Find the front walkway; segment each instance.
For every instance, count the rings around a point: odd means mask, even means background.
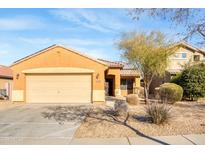
[[[197,135],[195,134],[191,134],[193,135],[184,135],[170,136],[166,136],[150,137],[149,139],[144,137],[138,137],[120,138],[95,138],[80,138],[82,139],[76,138],[72,139],[71,143],[69,144],[74,144],[83,145],[81,144],[88,145],[205,145],[205,134],[201,134]],[[153,139],[150,139],[151,138]]]

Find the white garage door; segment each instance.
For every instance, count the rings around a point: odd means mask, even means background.
[[[78,75],[80,74],[74,75],[65,75],[59,74],[61,75],[27,75],[26,78],[26,99],[28,103],[90,103],[91,101],[91,75]]]

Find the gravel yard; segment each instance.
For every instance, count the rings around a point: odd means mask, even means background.
[[[171,112],[172,117],[168,123],[163,125],[156,125],[149,122],[145,115],[144,103],[137,106],[130,106],[130,115],[126,126],[123,122],[126,117],[124,116],[117,118],[117,120],[105,114],[100,114],[99,110],[106,110],[106,107],[103,106],[99,107],[94,107],[95,113],[88,116],[82,125],[78,129],[75,134],[75,138],[107,138],[130,137],[134,137],[139,135],[154,136],[180,135],[191,134],[201,134],[205,133],[205,102],[179,102],[174,105],[172,105]]]

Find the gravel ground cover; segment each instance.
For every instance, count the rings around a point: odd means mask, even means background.
[[[94,114],[89,115],[78,129],[75,134],[76,138],[106,138],[129,137],[133,137],[146,135],[147,136],[161,136],[174,135],[197,134],[205,134],[205,102],[178,102],[171,106],[171,114],[172,118],[170,120],[167,124],[159,125],[152,124],[146,116],[145,109],[146,104],[141,104],[137,106],[130,106],[130,112],[128,120],[126,115],[122,115],[116,118],[112,114],[114,113],[107,113],[107,107],[103,106],[93,107]],[[124,122],[126,118],[126,125]]]

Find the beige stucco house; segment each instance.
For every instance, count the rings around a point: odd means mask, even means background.
[[[54,45],[23,58],[15,62],[10,66],[13,71],[13,86],[12,99],[14,102],[33,103],[82,103],[105,102],[105,95],[114,96],[125,96],[130,93],[134,93],[136,89],[140,87],[140,77],[137,71],[130,68],[124,68],[124,65],[121,63],[92,58],[77,51],[60,45]]]
[[[175,45],[179,47],[178,48],[177,51],[172,55],[169,58],[169,65],[168,65],[165,77],[162,78],[156,77],[155,76],[150,86],[150,93],[153,94],[155,90],[155,88],[164,83],[165,82],[169,82],[171,78],[177,74],[178,73],[182,71],[184,66],[187,65],[192,65],[198,62],[205,62],[205,50],[195,47],[185,42],[180,42]]]
[[[192,46],[185,42],[181,42],[177,44],[179,47],[179,48],[176,52],[176,53],[169,57],[169,65],[167,69],[167,71],[174,75],[182,70],[184,65],[188,64],[192,65],[193,63],[200,62],[205,62],[205,50],[200,49]]]

